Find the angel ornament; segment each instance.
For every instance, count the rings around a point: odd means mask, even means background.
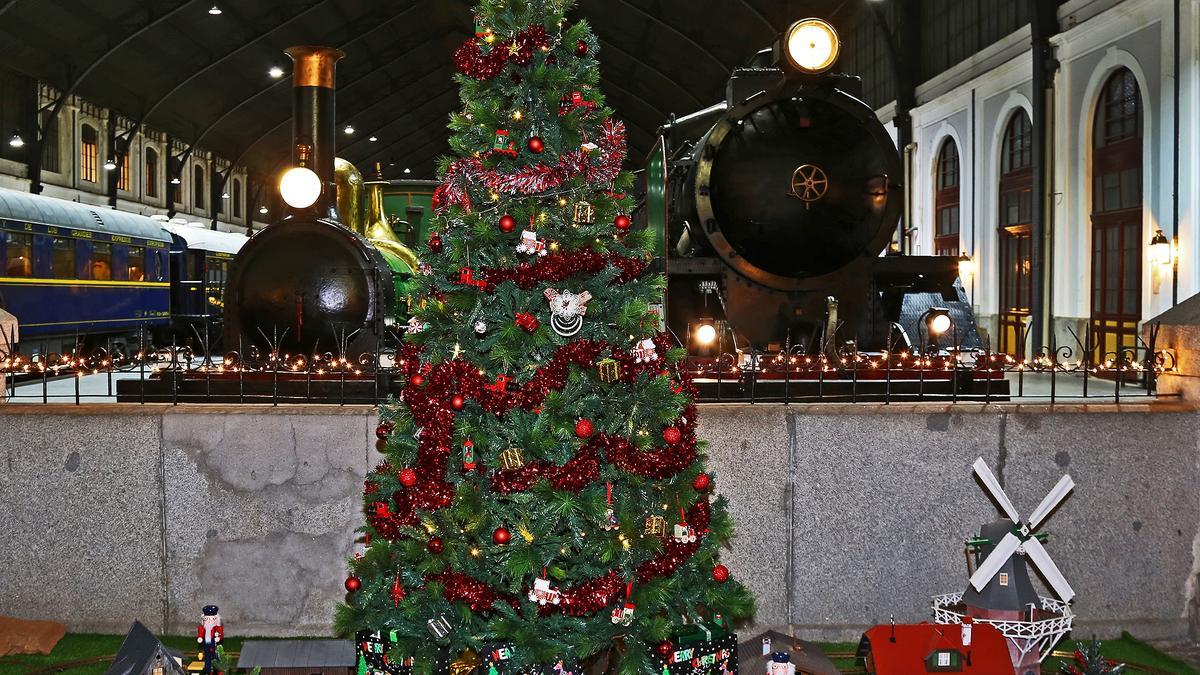
[[[552,315],[551,322],[552,329],[559,335],[563,337],[572,337],[581,331],[583,316],[586,312],[586,305],[592,298],[590,292],[586,291],[576,294],[569,291],[560,292],[555,289],[546,289],[544,293],[549,302]]]

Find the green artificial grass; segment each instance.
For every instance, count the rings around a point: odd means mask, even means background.
[[[49,655],[17,655],[0,658],[0,675],[23,675],[78,661],[115,655],[124,639],[124,635],[67,634]],[[1119,662],[1148,666],[1178,675],[1200,675],[1199,671],[1160,652],[1126,633],[1120,639],[1102,640],[1103,651],[1110,658]],[[837,667],[845,672],[855,672],[857,668],[852,655],[858,647],[856,643],[817,643],[826,654],[837,655],[831,659]],[[195,657],[196,647],[195,638],[186,636],[166,636],[161,638],[166,645],[184,653],[185,664]],[[52,671],[66,675],[103,675],[110,664],[106,659],[98,662],[68,667]],[[1062,659],[1049,657],[1043,667],[1044,675],[1057,674]],[[236,652],[240,650],[244,638],[230,637],[224,643],[227,650]],[[1075,649],[1076,641],[1066,640],[1057,646],[1056,651],[1069,652]],[[1142,672],[1131,667],[1126,671],[1131,675]]]
[[[1200,675],[1200,671],[1157,650],[1153,647],[1135,638],[1128,633],[1123,633],[1121,639],[1100,640],[1103,653],[1109,658],[1117,662],[1146,666],[1178,675]],[[1057,658],[1051,655],[1043,664],[1043,674],[1059,673],[1059,664],[1072,661],[1070,657]],[[1065,640],[1056,645],[1055,652],[1073,652],[1078,644],[1090,643],[1090,640]],[[1132,675],[1141,671],[1131,666],[1125,670]]]

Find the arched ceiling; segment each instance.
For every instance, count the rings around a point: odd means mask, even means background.
[[[3,64],[37,78],[228,159],[240,158],[256,172],[269,172],[289,156],[290,78],[273,79],[266,73],[273,63],[290,70],[282,49],[295,44],[337,45],[347,53],[338,70],[338,124],[356,127],[353,137],[339,133],[339,153],[366,171],[375,161],[391,166],[384,172],[391,178],[410,166],[414,177],[432,177],[437,156],[447,153],[447,115],[459,107],[450,54],[473,32],[472,3],[464,0],[226,0],[218,17],[208,14],[213,0],[0,0],[0,33],[6,45]],[[601,88],[629,128],[632,158],[636,161],[652,147],[655,129],[672,113],[687,114],[722,99],[727,75],[796,19],[813,15],[829,18],[844,36],[860,11],[862,0],[579,0],[572,16],[589,20],[600,40]]]

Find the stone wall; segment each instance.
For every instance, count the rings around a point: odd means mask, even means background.
[[[720,492],[728,498],[740,532],[724,559],[759,596],[759,625],[794,623],[808,638],[851,639],[875,621],[927,619],[929,596],[966,587],[962,541],[996,512],[968,472],[978,455],[990,462],[1022,514],[1031,511],[1063,472],[1070,471],[1079,487],[1048,522],[1049,550],[1079,594],[1075,605],[1083,632],[1109,636],[1125,629],[1147,638],[1183,636],[1195,609],[1200,498],[1196,494],[1200,415],[1181,405],[1159,403],[1127,406],[837,405],[790,406],[703,405],[701,425]],[[0,406],[0,509],[8,531],[0,534],[0,614],[63,620],[75,631],[123,632],[135,617],[157,631],[189,632],[203,604],[218,603],[228,624],[239,635],[314,635],[328,633],[358,523],[362,477],[374,461],[374,412],[367,407]]]

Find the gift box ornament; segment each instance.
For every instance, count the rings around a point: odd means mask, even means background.
[[[598,376],[601,382],[607,383],[611,383],[620,379],[620,365],[615,359],[609,358],[604,358],[597,363]]]
[[[509,470],[514,470],[522,468],[525,464],[522,454],[520,449],[514,448],[510,448],[501,452],[498,458],[502,469]]]
[[[582,201],[575,204],[573,212],[573,222],[577,225],[590,225],[595,223],[595,208],[590,202]]]
[[[427,620],[427,627],[431,635],[437,640],[441,640],[447,637],[452,629],[451,625],[444,615],[438,615],[437,617]]]
[[[645,522],[644,534],[650,535],[665,536],[667,531],[666,528],[667,526],[665,518],[655,515],[647,518]]]

